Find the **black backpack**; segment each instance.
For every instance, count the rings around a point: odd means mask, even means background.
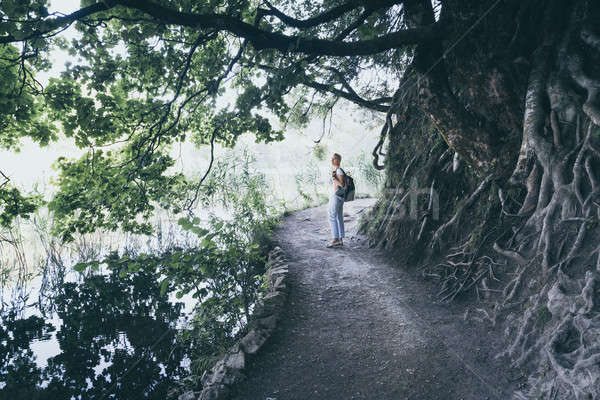
[[[342,169],[342,171],[344,174],[345,183],[345,187],[341,188],[342,187],[338,188],[338,192],[343,190],[343,195],[341,192],[339,195],[344,198],[345,202],[354,200],[355,194],[355,184],[353,178],[350,176]]]
[[[354,200],[355,194],[355,186],[354,181],[352,177],[348,175],[346,175],[346,192],[344,197],[344,201],[350,201]]]

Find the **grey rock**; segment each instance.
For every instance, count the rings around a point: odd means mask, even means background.
[[[265,342],[267,338],[264,331],[260,330],[253,329],[240,341],[240,345],[246,354],[255,354]]]
[[[195,400],[197,395],[192,391],[188,391],[178,396],[178,400]]]
[[[203,386],[211,386],[216,384],[221,383],[226,373],[226,369],[224,359],[220,359],[209,372],[205,373],[201,378],[201,382]]]
[[[259,301],[255,307],[253,314],[254,318],[262,318],[270,316],[279,312],[284,304],[285,303],[285,299],[282,292],[278,291],[274,291],[267,294],[263,299]]]
[[[227,351],[227,353],[235,353],[241,350],[239,344],[240,343],[234,343]]]
[[[227,354],[224,359],[224,363],[226,368],[231,369],[240,370],[244,369],[245,365],[245,356],[244,351],[240,350],[234,353]]]
[[[270,254],[268,257],[268,263],[271,264],[275,264],[284,262],[285,259],[282,254],[277,255],[273,254]]]
[[[254,325],[260,330],[264,330],[269,332],[269,333],[275,329],[278,320],[278,316],[276,315],[271,315],[271,316],[263,318],[258,319],[254,321],[253,322],[253,326]]]
[[[277,268],[288,268],[289,266],[290,265],[286,263],[286,259],[285,258],[277,257],[279,258],[275,259],[275,263],[274,263]]]
[[[259,299],[256,304],[253,311],[253,317],[256,318],[260,318],[272,315],[273,309],[274,308],[270,308],[266,307],[263,301]]]
[[[240,370],[230,370],[223,378],[222,382],[220,383],[225,385],[230,386],[234,384],[239,381],[241,381],[244,376],[241,372]]]
[[[272,284],[278,277],[282,276],[286,276],[289,272],[288,268],[283,267],[279,267],[270,270],[266,272],[266,275]]]
[[[286,288],[286,287],[285,283],[287,279],[287,275],[279,275],[275,280],[273,286],[276,290],[280,290],[280,288]]]
[[[271,306],[272,307],[276,307],[278,308],[284,305],[285,301],[285,296],[283,292],[277,291],[273,291],[264,296],[263,301],[265,305],[265,307]]]
[[[216,386],[211,386],[204,388],[198,400],[222,400],[226,398],[229,393],[228,388],[224,385],[214,385]]]
[[[239,379],[241,375],[241,371],[245,366],[245,353],[236,345],[237,351],[226,355],[217,362],[211,370],[204,373],[201,378],[202,387],[207,387],[222,384],[228,385],[231,384]]]
[[[281,284],[279,285],[278,285],[275,289],[280,292],[287,292],[288,288],[286,284]]]
[[[261,300],[259,305],[255,308],[255,312],[253,314],[253,318],[256,319],[264,318],[279,313],[281,309],[281,303],[274,301],[269,301],[265,302]]]

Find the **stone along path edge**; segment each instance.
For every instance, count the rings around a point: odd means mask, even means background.
[[[237,343],[230,348],[216,363],[212,369],[206,371],[201,378],[203,388],[198,398],[200,400],[223,400],[228,398],[233,386],[244,379],[244,369],[246,365],[247,356],[256,354],[266,342],[276,327],[286,302],[288,290],[286,282],[289,269],[280,246],[276,246],[269,252],[266,265],[267,289],[266,294],[257,302],[250,321],[248,333]]]

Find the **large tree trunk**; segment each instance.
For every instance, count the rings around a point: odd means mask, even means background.
[[[494,323],[506,324],[508,347],[501,355],[509,357],[516,366],[530,369],[529,387],[515,397],[528,398],[536,393],[547,399],[600,399],[600,253],[598,249],[600,210],[598,175],[600,171],[600,105],[597,98],[600,87],[600,2],[594,0],[496,1],[444,0],[441,18],[451,22],[449,39],[442,44],[426,43],[416,48],[413,63],[401,84],[398,103],[393,111],[398,122],[390,127],[386,164],[388,175],[385,193],[365,227],[375,243],[390,249],[412,250],[409,262],[419,261],[424,275],[435,277],[440,281],[440,297],[446,300],[469,294],[488,303],[473,314]],[[415,26],[433,21],[433,12],[428,0],[407,3],[407,24]],[[410,210],[411,198],[436,192],[441,218],[435,219],[431,201],[418,201],[418,210]],[[493,18],[484,19],[460,41],[455,40],[492,6]],[[466,16],[463,10],[475,10]]]

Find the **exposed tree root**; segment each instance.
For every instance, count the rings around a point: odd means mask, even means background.
[[[389,224],[400,213],[405,211],[410,191],[397,188],[387,197],[392,199],[381,212],[385,217],[378,230],[379,236],[391,241],[399,241],[402,234],[416,243],[414,247],[431,258],[421,271],[424,276],[435,278],[439,283],[439,300],[449,301],[466,292],[480,300],[463,317],[495,325],[502,323],[508,344],[499,357],[508,357],[514,366],[530,370],[528,385],[515,394],[515,398],[566,399],[600,399],[600,246],[595,243],[600,235],[600,76],[597,65],[600,61],[600,38],[597,21],[600,16],[600,3],[592,0],[548,0],[543,7],[544,17],[540,22],[543,41],[521,67],[529,73],[523,115],[521,151],[510,179],[504,171],[487,170],[485,178],[474,185],[472,176],[466,174],[470,158],[456,148],[418,158],[416,169],[411,167],[415,159],[408,163],[400,181],[396,178],[393,184],[404,184],[408,179],[407,171],[427,183],[430,196],[429,204],[420,209],[418,221]],[[442,221],[438,226],[432,217],[432,191],[446,189],[449,181],[463,186],[443,200]],[[422,174],[423,169],[435,165],[435,173]],[[517,190],[506,182],[519,185]]]
[[[581,1],[574,9],[570,24],[559,46],[561,71],[566,71],[572,81],[565,80],[565,76],[550,72],[552,67],[541,55],[552,51],[554,44],[549,41],[540,49],[532,70],[527,98],[523,147],[527,149],[527,157],[534,157],[535,163],[526,182],[527,194],[521,214],[535,210],[525,224],[525,229],[539,236],[533,247],[533,260],[540,259],[543,273],[536,276],[543,285],[541,289],[534,286],[527,301],[518,305],[526,307],[522,315],[514,312],[507,319],[507,334],[512,340],[506,350],[497,356],[509,356],[516,368],[535,360],[538,371],[530,376],[528,390],[519,394],[524,398],[535,397],[569,399],[591,399],[600,397],[600,308],[597,300],[600,290],[599,277],[600,255],[595,270],[590,270],[586,260],[589,254],[584,251],[586,240],[598,217],[598,183],[596,175],[600,164],[600,154],[596,149],[592,135],[600,121],[598,102],[599,83],[584,72],[585,57],[579,44],[573,45],[580,38],[598,52],[598,37],[590,31],[577,32],[577,27],[584,25],[578,18],[586,15],[583,9],[592,3]],[[495,312],[513,310],[519,291],[528,290],[522,284],[528,268],[519,266],[515,277],[504,289],[502,301],[496,304]],[[493,247],[497,252],[520,265],[524,260],[520,254],[497,244]],[[568,87],[573,84],[586,91],[588,96],[580,98]],[[525,162],[522,156],[520,169],[513,176],[522,175]],[[578,265],[570,277],[566,272]],[[495,313],[489,318],[495,321]]]
[[[426,213],[421,224],[421,227],[417,236],[416,242],[420,242],[421,241],[426,228],[430,218],[434,218],[437,219],[437,215],[433,215],[440,212],[434,210],[434,206],[437,198],[434,190],[435,184],[435,179],[433,179],[431,185],[429,195],[429,201]]]
[[[580,283],[563,276],[556,282],[548,294],[547,306],[553,317],[561,322],[550,333],[550,339],[544,349],[547,359],[560,381],[559,384],[575,395],[577,399],[596,398],[600,393],[600,310],[597,298],[600,294],[599,280],[597,271],[587,271],[584,282],[584,286],[576,293]]]
[[[489,247],[515,267],[511,279],[505,265],[499,279],[494,268],[499,265],[481,250],[484,241],[479,239],[475,247],[471,236],[460,245],[449,249],[442,262],[424,269],[423,274],[440,280],[440,300],[451,301],[459,294],[473,289],[481,300],[496,299],[492,307],[476,306],[466,311],[464,317],[495,325],[502,317],[505,323],[508,346],[497,357],[509,357],[516,368],[528,366],[532,371],[527,389],[515,394],[515,398],[574,399],[600,399],[600,262],[600,246],[593,254],[599,253],[591,270],[588,261],[590,232],[598,236],[597,224],[600,219],[600,189],[597,176],[600,171],[599,131],[600,119],[600,80],[592,76],[585,67],[589,61],[586,51],[594,49],[596,59],[600,59],[600,37],[588,28],[581,30],[586,11],[593,3],[581,0],[574,7],[572,16],[564,31],[556,29],[535,53],[526,99],[521,152],[510,182],[525,184],[526,194],[516,215],[508,211],[505,191],[498,192],[504,218],[518,218],[509,239],[504,236]],[[461,218],[489,186],[492,179],[488,176],[445,223],[438,227],[429,244],[443,250],[443,241],[452,226],[460,230]],[[551,65],[553,52],[560,52],[560,65]],[[558,16],[549,10],[545,24]],[[501,282],[507,282],[503,288],[498,288]]]
[[[494,243],[493,248],[494,250],[505,257],[513,260],[514,261],[518,264],[523,264],[527,263],[527,260],[521,255],[517,252],[515,251],[502,249],[498,244],[499,243]]]
[[[442,302],[448,302],[454,300],[459,294],[467,292],[472,289],[476,291],[478,298],[482,296],[488,297],[488,292],[499,291],[489,286],[490,281],[499,281],[494,272],[495,267],[501,265],[488,256],[481,254],[481,248],[486,242],[486,238],[475,238],[471,237],[461,245],[453,248],[452,247],[442,262],[430,267],[424,267],[423,272],[424,276],[436,277],[440,282],[440,288],[438,296]]]
[[[483,191],[484,191],[488,188],[492,181],[493,175],[488,175],[480,184],[477,188],[464,202],[458,209],[457,211],[451,219],[439,227],[434,234],[430,244],[432,248],[437,246],[442,247],[442,239],[444,235],[449,228],[457,223],[468,208],[472,206],[479,197]]]

